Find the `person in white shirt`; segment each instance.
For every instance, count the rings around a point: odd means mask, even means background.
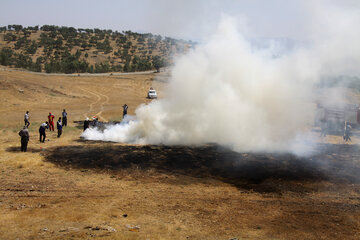
[[[49,128],[48,122],[44,122],[46,123],[42,123],[39,129],[40,137],[40,142],[45,142],[46,135],[46,131],[45,130]]]
[[[30,124],[29,119],[30,119],[29,112],[30,111],[26,111],[26,113],[24,117],[25,126],[28,128]]]

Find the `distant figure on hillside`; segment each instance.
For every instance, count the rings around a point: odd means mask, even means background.
[[[351,142],[350,134],[351,136],[351,126],[349,122],[345,122],[344,131],[344,135],[343,137],[346,142],[350,140]]]
[[[61,118],[60,116],[57,122],[57,123],[58,137],[57,135],[58,139],[61,135],[62,133],[62,125]]]
[[[67,113],[65,109],[63,109],[62,116],[62,126],[67,126]]]
[[[127,112],[128,108],[127,104],[124,104],[123,107],[123,118],[124,118],[126,114],[127,116]]]
[[[30,138],[28,130],[26,126],[24,126],[22,130],[21,129],[19,133],[18,133],[21,138],[21,150],[22,152],[26,152],[27,151],[27,147],[29,140],[29,136]]]
[[[87,117],[85,121],[84,122],[84,131],[88,128],[89,128],[90,121],[88,117]]]
[[[30,119],[29,112],[30,111],[26,111],[26,113],[24,117],[24,122],[26,127],[28,128],[30,124],[29,119]]]
[[[48,117],[49,129],[50,131],[54,131],[54,119],[55,117],[50,111]]]
[[[44,122],[46,123],[42,123],[39,129],[40,138],[40,142],[45,142],[46,134],[46,129],[50,128],[49,127],[48,122]]]

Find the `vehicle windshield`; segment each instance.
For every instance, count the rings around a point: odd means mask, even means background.
[[[154,90],[150,90],[149,93],[156,93],[156,91]]]

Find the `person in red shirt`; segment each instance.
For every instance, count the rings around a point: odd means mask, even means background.
[[[55,116],[51,114],[51,113],[50,111],[48,117],[49,129],[50,131],[54,131],[54,120]]]

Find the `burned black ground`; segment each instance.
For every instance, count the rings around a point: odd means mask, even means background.
[[[341,184],[360,183],[359,174],[360,170],[358,162],[360,158],[360,147],[352,145],[319,144],[313,154],[307,157],[300,157],[292,154],[256,153],[239,153],[217,145],[191,146],[166,146],[144,145],[121,145],[110,143],[96,143],[90,142],[84,146],[66,146],[49,149],[44,153],[46,161],[52,162],[61,167],[66,168],[91,169],[98,171],[106,170],[114,173],[124,171],[131,172],[134,168],[145,172],[150,169],[163,173],[175,175],[179,174],[201,179],[214,179],[233,184],[240,189],[262,192],[271,192],[280,194],[285,191],[304,193],[318,190],[314,187],[305,187],[302,183],[310,182],[314,183],[324,181]]]

